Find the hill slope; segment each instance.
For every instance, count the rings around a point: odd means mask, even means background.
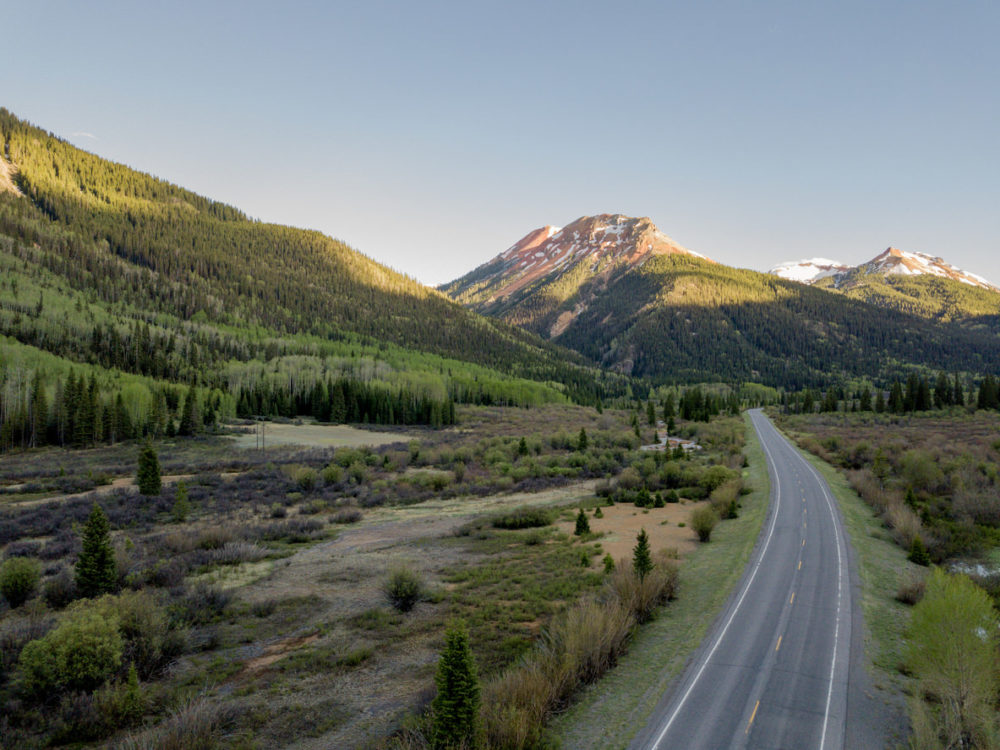
[[[106,311],[63,316],[58,326],[39,320],[44,305],[37,296],[27,300],[11,287],[0,310],[0,333],[77,361],[93,361],[102,348],[119,346],[134,325],[153,325],[153,334],[175,343],[163,356],[182,351],[172,367],[135,369],[142,374],[197,382],[212,363],[310,351],[307,345],[273,342],[274,337],[309,336],[319,340],[398,346],[486,366],[510,375],[559,382],[579,393],[593,392],[598,374],[582,365],[579,357],[516,328],[476,315],[436,292],[319,233],[251,220],[238,210],[76,148],[0,109],[0,151],[4,189],[0,191],[0,233],[5,239],[2,250],[19,257],[27,273],[35,268],[82,294]],[[115,361],[129,368],[133,363],[119,352]]]
[[[633,375],[686,380],[737,378],[787,386],[820,385],[852,376],[890,377],[914,365],[976,372],[995,371],[1000,367],[1000,338],[992,331],[934,322],[899,310],[883,310],[858,300],[753,271],[735,269],[708,261],[686,251],[646,255],[640,263],[601,264],[601,259],[578,258],[572,285],[566,289],[565,272],[555,268],[505,297],[492,290],[504,290],[503,255],[444,288],[477,310],[517,323],[587,355],[592,360]],[[619,258],[634,258],[637,248],[620,248]]]

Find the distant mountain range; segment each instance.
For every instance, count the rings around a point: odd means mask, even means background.
[[[606,367],[657,379],[737,378],[793,386],[858,376],[883,377],[916,364],[937,369],[994,371],[1000,364],[1000,293],[986,281],[931,257],[892,249],[857,268],[822,259],[782,264],[768,274],[724,266],[678,244],[647,219],[605,214],[582,217],[561,229],[552,225],[534,230],[492,260],[439,289],[478,312],[513,323],[580,352]]]
[[[832,279],[832,285],[837,288],[860,283],[866,276],[877,275],[888,277],[898,276],[909,277],[926,275],[953,280],[970,286],[1000,293],[1000,288],[978,275],[964,271],[946,262],[942,258],[916,252],[910,252],[890,247],[869,261],[854,267],[830,260],[818,258],[798,261],[783,262],[771,268],[769,272],[783,278],[807,284],[813,284],[825,279]]]

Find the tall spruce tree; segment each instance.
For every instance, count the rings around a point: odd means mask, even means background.
[[[459,622],[448,628],[445,635],[445,648],[439,661],[435,679],[437,693],[432,703],[432,745],[435,750],[445,750],[453,748],[471,747],[475,741],[480,701],[480,690],[475,663],[472,655],[467,631],[463,623]]]
[[[138,459],[137,484],[140,493],[147,496],[159,495],[162,490],[160,469],[157,455],[151,442],[147,440],[140,450]]]
[[[76,564],[75,579],[78,590],[85,597],[93,597],[114,591],[117,579],[115,557],[110,538],[110,527],[107,517],[100,506],[96,501],[83,529],[81,543],[81,552]]]

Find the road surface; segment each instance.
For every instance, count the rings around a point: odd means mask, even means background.
[[[839,513],[828,485],[758,409],[750,414],[765,453],[772,485],[771,504],[758,546],[734,595],[677,683],[659,704],[647,726],[638,734],[630,747],[645,750],[720,750],[724,748],[751,748],[755,750],[842,750],[844,746],[851,639],[852,606],[847,541]]]

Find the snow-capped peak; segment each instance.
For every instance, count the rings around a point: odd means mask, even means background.
[[[806,284],[812,284],[824,278],[833,277],[835,286],[850,285],[862,274],[898,275],[929,275],[952,279],[972,286],[1000,292],[1000,288],[980,276],[966,272],[946,262],[941,258],[918,252],[906,251],[890,247],[869,261],[854,267],[824,258],[818,258],[780,263],[771,268],[768,272],[783,278]]]
[[[797,261],[788,261],[780,263],[769,269],[769,273],[773,274],[785,279],[807,284],[812,284],[819,280],[848,271],[851,267],[837,261],[824,258],[814,258]]]

